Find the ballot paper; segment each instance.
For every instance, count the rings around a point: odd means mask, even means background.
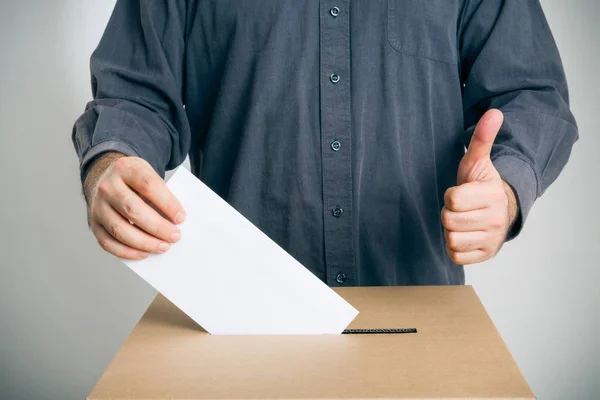
[[[182,236],[166,253],[151,255],[145,260],[123,260],[125,264],[211,334],[248,335],[265,334],[340,334],[359,312],[336,293],[185,168],[180,167],[166,184],[181,203],[187,214],[186,221],[179,226]]]

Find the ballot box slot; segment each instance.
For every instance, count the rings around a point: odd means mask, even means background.
[[[377,329],[347,329],[342,332],[342,334],[404,334],[417,333],[417,328],[379,328]]]

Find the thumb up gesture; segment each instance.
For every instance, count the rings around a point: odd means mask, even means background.
[[[491,152],[493,144],[503,122],[503,113],[496,109],[491,109],[484,114],[477,125],[466,153],[460,163],[457,178],[457,186],[447,189],[444,198],[444,207],[441,213],[442,223],[445,229],[446,251],[454,263],[462,265],[478,263],[490,259],[498,252],[505,240],[508,232],[517,215],[517,202],[512,188],[503,180],[491,161]]]

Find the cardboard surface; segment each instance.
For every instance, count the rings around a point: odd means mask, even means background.
[[[335,290],[361,312],[348,328],[418,328],[417,334],[282,336],[211,336],[204,332],[184,314],[159,294],[90,394],[88,400],[165,399],[416,399],[531,399],[535,398],[472,288],[468,286],[406,287],[342,288]]]

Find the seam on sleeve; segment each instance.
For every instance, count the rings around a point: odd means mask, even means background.
[[[125,146],[131,148],[139,157],[140,153],[139,150],[132,144],[126,142],[120,139],[110,138],[108,138],[100,141],[89,148],[83,156],[84,157],[86,156],[88,152],[97,147],[105,143],[110,142],[119,143]]]
[[[136,147],[119,139],[109,138],[111,139],[105,139],[97,143],[90,147],[81,155],[80,168],[89,162],[90,158],[90,153],[97,149],[105,144],[111,143],[115,143],[120,145],[133,151],[137,157],[141,157],[140,152],[136,148]],[[115,149],[107,149],[106,152],[109,152]]]

